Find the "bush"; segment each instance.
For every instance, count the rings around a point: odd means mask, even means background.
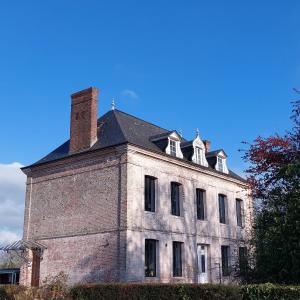
[[[289,300],[300,299],[300,286],[290,286],[276,285],[268,283],[266,284],[246,285],[241,287],[244,296],[243,300],[254,300],[258,299],[271,300]]]
[[[13,285],[0,286],[0,300],[32,300],[36,299],[51,300],[117,300],[214,300],[280,300],[293,300],[300,299],[300,286],[287,286],[268,284],[246,285],[242,286],[224,285],[216,285],[208,284],[204,285],[190,284],[110,284],[84,285],[76,286],[71,289],[72,298],[68,296],[64,288],[59,284],[55,288],[50,284],[39,288],[26,288],[21,286]]]
[[[108,299],[113,300],[149,300],[153,299],[162,300],[195,300],[193,299],[202,300],[220,300],[225,299],[234,300],[238,300],[242,299],[241,289],[237,286],[221,285],[208,285],[186,284],[99,284],[101,285],[78,286],[71,289],[71,295],[74,300],[104,300]]]
[[[0,288],[0,300],[4,300],[8,299],[7,296],[7,294],[5,288],[1,287]]]

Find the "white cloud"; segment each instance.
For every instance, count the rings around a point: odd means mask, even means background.
[[[127,98],[134,99],[138,99],[139,97],[139,96],[135,91],[128,89],[126,89],[122,91],[121,94],[123,96]]]
[[[0,233],[0,245],[6,245],[15,241],[19,240],[20,238],[20,234],[13,231],[5,230],[1,230]]]
[[[19,163],[15,162],[10,164],[0,164],[0,244],[4,244],[20,239],[22,235],[23,219],[25,196],[25,187],[26,177],[20,169],[23,165]]]

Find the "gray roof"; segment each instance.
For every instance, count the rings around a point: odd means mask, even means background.
[[[133,144],[149,150],[161,152],[165,149],[161,148],[159,143],[153,142],[153,138],[165,137],[174,132],[155,125],[118,110],[111,110],[98,119],[98,133],[97,131],[98,138],[97,142],[89,149],[84,152],[107,148],[127,143]],[[69,141],[67,141],[46,156],[29,167],[53,161],[59,159],[65,158],[71,155],[69,152]],[[231,172],[230,176],[243,181],[243,178]],[[182,138],[182,144],[188,146],[189,142]]]

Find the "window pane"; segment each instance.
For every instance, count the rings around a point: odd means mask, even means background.
[[[239,267],[241,272],[245,272],[247,267],[247,248],[245,247],[239,247]]]
[[[198,189],[196,190],[197,204],[197,219],[202,220],[204,220],[205,217],[204,210],[205,209],[204,204],[205,191],[203,190]]]
[[[242,200],[238,199],[236,199],[236,210],[237,224],[238,226],[242,226]]]
[[[180,242],[173,242],[173,276],[176,277],[181,277],[182,275],[182,243]]]
[[[219,215],[220,223],[226,224],[224,223],[226,223],[226,219],[225,217],[226,213],[225,204],[225,196],[220,194],[219,195]]]
[[[228,276],[229,274],[229,246],[221,246],[222,263],[222,272],[223,276]]]
[[[180,186],[178,183],[172,182],[171,185],[171,211],[172,215],[180,216]]]
[[[150,176],[145,176],[145,210],[148,211],[155,212],[155,178]]]
[[[172,156],[176,156],[176,142],[172,140],[170,140],[170,153]]]
[[[201,257],[201,272],[204,273],[206,272],[205,259],[205,255],[202,254]]]
[[[148,239],[146,239],[145,242],[145,276],[148,277],[155,277],[156,275],[156,240]]]
[[[223,159],[219,157],[218,158],[218,170],[222,172],[223,172]]]

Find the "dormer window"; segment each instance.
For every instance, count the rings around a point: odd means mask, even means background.
[[[218,156],[217,159],[217,170],[221,172],[224,172],[224,167],[223,158],[222,158]]]
[[[190,152],[191,154],[189,155],[191,155],[188,159],[199,165],[208,167],[208,163],[205,156],[205,146],[200,138],[198,131],[195,139],[184,146],[184,148],[188,156]]]
[[[204,152],[202,148],[198,147],[195,147],[195,160],[197,164],[203,165],[204,156]]]
[[[170,139],[170,155],[172,156],[176,156],[174,157],[178,156],[176,154],[176,142],[177,141]]]
[[[217,150],[206,153],[206,158],[211,167],[220,172],[227,174],[229,174],[229,171],[227,165],[227,156],[223,149],[218,149],[220,150]]]

